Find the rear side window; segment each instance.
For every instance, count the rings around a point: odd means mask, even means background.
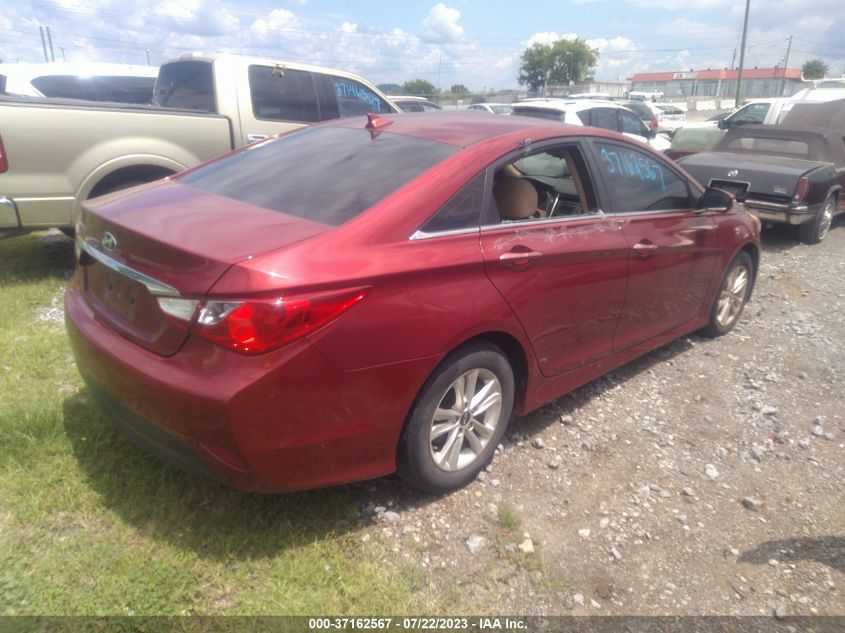
[[[328,127],[307,128],[229,155],[181,177],[180,182],[198,189],[253,205],[333,226],[346,222],[372,206],[431,167],[457,152],[458,148],[451,145],[384,132],[373,138],[363,126],[359,129]]]
[[[215,103],[212,68],[211,63],[202,61],[181,61],[168,64],[161,67],[155,86],[153,96],[153,103],[159,106],[211,112],[215,111]]]
[[[455,194],[421,229],[425,233],[433,233],[471,228],[475,228],[479,226],[485,183],[485,173],[482,172]]]
[[[279,120],[309,123],[320,121],[316,89],[311,72],[285,68],[281,66],[250,66],[248,75],[253,112],[257,119]]]
[[[610,108],[596,108],[590,111],[591,126],[614,131],[618,131],[617,114],[617,110]]]
[[[618,115],[621,127],[621,132],[643,136],[645,132],[643,126],[642,120],[632,113],[621,110],[618,111]]]

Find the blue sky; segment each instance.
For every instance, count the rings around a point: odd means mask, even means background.
[[[421,77],[445,89],[458,82],[474,90],[516,88],[520,55],[529,44],[579,36],[601,52],[596,78],[622,81],[636,72],[730,67],[735,48],[739,47],[744,3],[740,0],[543,0],[498,1],[462,0],[401,0],[395,1],[281,0],[0,0],[0,58],[7,62],[44,60],[38,26],[50,26],[56,59],[66,59],[145,63],[147,49],[154,64],[190,51],[242,53],[331,66],[360,73],[375,83],[399,83]],[[799,67],[806,59],[821,58],[829,64],[832,76],[841,76],[845,67],[845,3],[841,0],[752,0],[746,66],[770,67],[783,62],[789,34],[794,36],[788,66]]]

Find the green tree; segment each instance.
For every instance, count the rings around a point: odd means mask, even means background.
[[[565,84],[570,81],[579,82],[590,77],[599,57],[599,51],[588,46],[581,38],[573,40],[560,40],[550,45],[536,43],[523,52],[518,80],[521,85],[526,85],[533,91],[549,84]]]
[[[450,91],[453,95],[461,96],[470,94],[470,91],[462,84],[456,84],[451,86]]]
[[[405,82],[402,86],[403,93],[410,95],[431,97],[437,93],[437,88],[429,81],[422,79],[417,79]]]
[[[805,79],[821,79],[825,77],[829,69],[828,65],[822,59],[812,59],[804,63],[802,67],[802,73]]]
[[[381,84],[377,84],[377,88],[387,95],[394,94],[400,94],[402,90],[402,86],[398,84],[392,83],[385,83]]]

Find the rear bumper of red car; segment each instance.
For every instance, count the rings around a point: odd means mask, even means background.
[[[163,460],[183,469],[221,480],[243,490],[270,492],[318,487],[379,476],[395,471],[395,453],[401,429],[416,392],[437,361],[434,357],[357,371],[340,371],[305,339],[266,355],[249,357],[225,350],[191,336],[176,355],[165,358],[136,346],[100,322],[87,305],[72,280],[65,295],[66,324],[75,359],[92,398],[108,418],[136,444]]]

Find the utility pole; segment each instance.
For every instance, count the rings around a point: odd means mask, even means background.
[[[62,57],[62,61],[65,62],[66,62],[65,48],[60,46],[58,46],[59,50],[61,51]]]
[[[50,28],[49,25],[46,29],[47,37],[50,51],[51,61],[55,62],[55,58],[52,41]]]
[[[438,74],[437,86],[438,100],[440,94],[441,88],[440,84],[441,80],[442,60],[442,51],[439,55]]]
[[[786,72],[788,67],[788,63],[791,47],[792,40],[793,36],[791,34],[788,39],[788,45],[786,53],[785,58],[782,77],[780,85],[780,90],[778,96],[783,96],[785,86]]]
[[[747,31],[750,8],[750,0],[746,0],[746,5],[740,53],[740,59],[737,80],[735,103],[735,107],[739,107],[741,104],[742,76],[744,67],[744,61],[747,35]]]
[[[39,26],[39,28],[44,56],[45,62],[49,62],[49,58],[48,56],[45,36],[43,27]]]
[[[736,54],[736,46],[733,51],[732,61],[731,64],[730,69],[733,70],[734,70],[735,66]]]
[[[146,61],[148,66],[151,66],[150,53],[150,49],[146,49]]]

